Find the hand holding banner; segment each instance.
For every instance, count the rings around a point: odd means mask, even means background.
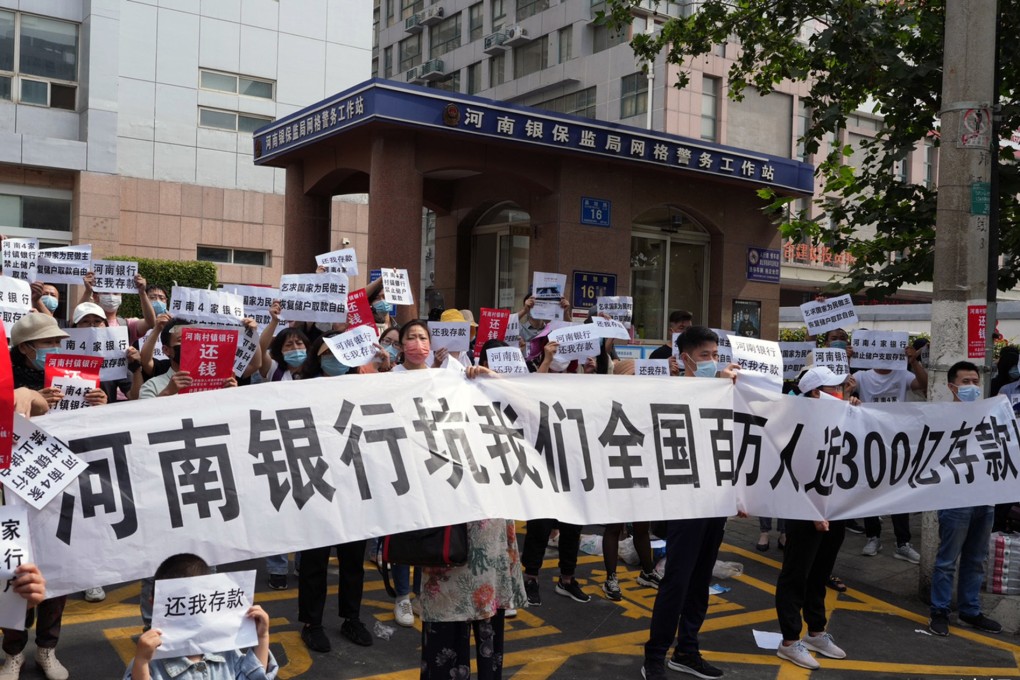
[[[102,381],[126,380],[130,378],[127,366],[128,330],[126,326],[117,327],[75,328],[66,329],[68,337],[61,341],[61,351],[67,354],[92,357],[97,355],[102,361],[99,378]]]
[[[577,359],[579,360],[599,355],[600,349],[600,339],[593,324],[574,324],[558,328],[550,332],[548,336],[550,342],[559,343],[555,354],[562,359],[571,360]]]
[[[88,391],[98,388],[103,358],[96,356],[85,356],[69,354],[49,354],[46,359],[44,386],[58,389],[64,396],[51,408],[58,411],[78,410],[89,406],[85,397]]]
[[[563,320],[563,309],[560,305],[560,301],[564,296],[566,281],[566,274],[542,272],[535,272],[533,276],[533,306],[530,313],[531,318],[545,320]]]
[[[215,653],[254,647],[258,644],[255,622],[246,616],[254,601],[256,571],[219,573],[203,576],[156,580],[154,588],[152,626],[162,631],[162,642],[153,655],[156,659]]]
[[[243,298],[239,295],[220,290],[212,290],[192,288],[174,285],[167,311],[174,317],[189,321],[241,325],[245,316],[244,311]]]
[[[754,338],[733,335],[729,338],[734,362],[740,366],[741,371],[738,380],[746,384],[750,384],[760,388],[780,392],[782,388],[783,376],[783,366],[782,355],[778,343]]]
[[[823,366],[827,367],[839,376],[851,375],[850,374],[846,351],[841,349],[827,348],[817,348],[810,351],[810,355],[811,359],[810,364],[817,366]]]
[[[509,375],[528,375],[529,371],[526,364],[523,356],[519,348],[515,347],[502,347],[498,348],[491,348],[486,351],[486,358],[488,367],[493,371],[497,373]]]

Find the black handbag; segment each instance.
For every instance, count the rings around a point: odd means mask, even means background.
[[[463,523],[411,531],[386,536],[381,539],[376,564],[383,578],[385,588],[391,597],[395,597],[395,592],[391,585],[389,577],[389,564],[398,564],[422,567],[443,567],[460,566],[467,563],[468,555],[467,525]]]

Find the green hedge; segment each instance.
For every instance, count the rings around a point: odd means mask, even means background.
[[[148,284],[157,284],[164,288],[169,296],[175,282],[181,286],[196,288],[217,287],[217,270],[215,264],[208,262],[137,258],[129,256],[114,256],[107,259],[138,262],[139,274],[146,278]],[[124,296],[119,315],[124,318],[141,317],[140,305],[137,296]]]

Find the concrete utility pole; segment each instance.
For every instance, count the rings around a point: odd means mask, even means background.
[[[997,140],[992,140],[992,112],[997,13],[997,0],[947,0],[946,9],[937,211],[934,262],[929,393],[929,401],[947,401],[953,399],[947,387],[947,369],[957,361],[968,357],[970,344],[981,347],[979,358],[970,359],[976,363],[988,365],[984,352],[985,338],[967,330],[975,328],[979,315],[989,337],[995,325],[980,314],[986,305],[988,276],[989,222],[988,214],[991,149],[997,147]],[[938,539],[937,515],[928,511],[923,518],[921,561],[919,572],[918,594],[923,601],[929,601],[931,578]],[[986,373],[983,378],[986,390],[990,375]]]

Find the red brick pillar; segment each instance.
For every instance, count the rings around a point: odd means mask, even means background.
[[[420,316],[418,312],[422,293],[421,278],[422,234],[422,204],[423,178],[417,167],[414,133],[397,131],[379,133],[373,140],[371,156],[369,191],[369,227],[368,264],[370,269],[383,267],[407,269],[414,297],[415,306],[397,306],[397,319],[402,323]]]
[[[287,167],[284,224],[284,274],[313,273],[316,268],[315,256],[330,251],[330,213],[331,197],[315,196],[306,195],[304,189],[304,169],[300,162]]]

